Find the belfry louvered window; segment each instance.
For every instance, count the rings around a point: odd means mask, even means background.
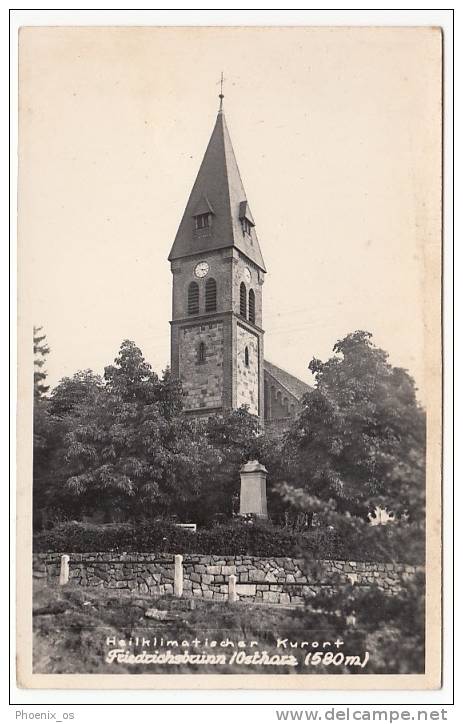
[[[245,282],[241,282],[240,287],[240,315],[245,318],[246,318],[247,314],[247,296],[246,287],[244,283]]]
[[[191,282],[188,288],[188,314],[190,315],[199,314],[199,285],[195,282]]]
[[[217,286],[216,282],[214,278],[209,278],[206,283],[205,288],[205,312],[215,312],[217,308]]]
[[[249,295],[249,304],[248,308],[249,316],[249,321],[251,321],[254,325],[255,323],[255,295],[254,291],[250,288]]]

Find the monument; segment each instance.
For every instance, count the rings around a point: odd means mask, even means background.
[[[240,496],[240,515],[254,514],[259,518],[264,519],[268,519],[267,504],[266,485],[267,469],[257,460],[251,460],[244,464],[240,470],[241,483]]]

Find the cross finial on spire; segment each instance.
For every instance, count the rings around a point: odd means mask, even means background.
[[[224,81],[223,72],[221,73],[220,86],[220,92],[219,97],[220,101],[219,112],[222,112],[223,106],[223,100],[224,96],[223,91],[223,83]]]

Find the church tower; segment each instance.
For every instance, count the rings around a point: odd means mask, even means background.
[[[223,112],[220,108],[215,125],[169,256],[173,280],[171,335],[171,370],[183,383],[184,411],[197,415],[210,414],[247,405],[250,413],[264,418],[264,371],[262,313],[262,286],[264,281],[265,267],[255,229],[255,224],[241,179]]]

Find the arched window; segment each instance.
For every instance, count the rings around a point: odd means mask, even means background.
[[[216,282],[214,278],[210,278],[206,281],[205,290],[205,312],[215,312],[217,308],[217,286]]]
[[[245,366],[248,367],[249,367],[249,350],[247,346],[245,348],[244,360],[245,358]]]
[[[206,348],[205,344],[202,340],[199,344],[198,349],[198,363],[205,363],[206,359]]]
[[[241,282],[240,287],[240,315],[245,318],[246,318],[247,314],[247,298],[246,287],[244,283],[245,282]]]
[[[199,287],[197,283],[193,281],[190,284],[188,288],[188,314],[191,315],[195,314],[199,314]]]
[[[251,288],[249,291],[249,309],[248,307],[249,315],[249,321],[251,321],[254,325],[255,323],[255,294],[254,292]]]

